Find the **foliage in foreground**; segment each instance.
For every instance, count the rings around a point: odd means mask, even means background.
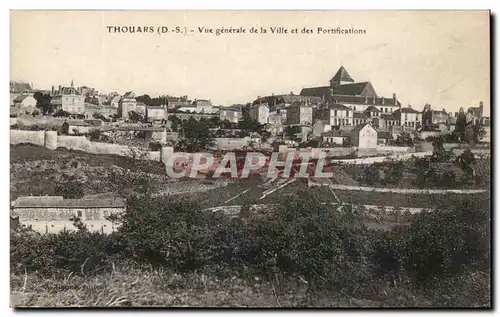
[[[311,288],[332,289],[355,293],[360,288],[375,287],[382,280],[394,281],[409,278],[416,287],[435,283],[436,279],[457,277],[472,267],[486,272],[489,268],[489,201],[474,201],[445,210],[421,213],[412,217],[410,226],[384,233],[368,229],[361,220],[361,211],[349,209],[338,210],[336,206],[324,205],[314,197],[299,195],[271,211],[257,214],[247,210],[239,217],[230,217],[222,214],[203,211],[197,205],[183,201],[173,201],[168,198],[151,198],[145,194],[128,199],[128,212],[115,220],[123,224],[118,231],[110,235],[81,231],[42,235],[27,233],[11,234],[11,271],[16,274],[34,272],[43,276],[50,276],[56,272],[73,272],[79,275],[95,275],[111,270],[116,263],[134,263],[185,274],[193,272],[231,276],[263,276],[271,280],[277,277],[297,276],[306,280]]]

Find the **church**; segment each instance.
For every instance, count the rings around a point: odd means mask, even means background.
[[[310,97],[319,97],[328,104],[341,104],[348,107],[355,113],[364,113],[368,108],[372,106],[376,107],[381,114],[391,114],[400,108],[401,104],[397,99],[395,94],[390,98],[379,97],[370,81],[362,82],[356,82],[342,65],[331,79],[328,86],[324,86],[305,88],[301,90],[300,95]]]

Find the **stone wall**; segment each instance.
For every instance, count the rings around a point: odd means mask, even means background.
[[[10,130],[10,143],[12,144],[16,144],[27,143],[41,146],[45,146],[45,131],[36,131],[14,130]]]
[[[10,130],[10,144],[18,144],[27,143],[45,147],[53,150],[59,147],[65,148],[69,150],[76,150],[94,154],[115,155],[132,157],[140,159],[152,160],[166,162],[173,153],[173,148],[164,146],[161,151],[147,151],[140,148],[123,145],[99,142],[91,142],[84,136],[71,136],[59,135],[54,131],[38,131]]]

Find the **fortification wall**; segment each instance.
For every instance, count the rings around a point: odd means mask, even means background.
[[[36,131],[16,130],[10,130],[10,142],[11,144],[15,144],[28,143],[36,145],[43,146],[45,145],[45,131]]]

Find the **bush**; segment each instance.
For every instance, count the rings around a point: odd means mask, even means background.
[[[489,256],[489,207],[487,201],[472,202],[468,201],[456,209],[436,210],[415,215],[408,230],[403,231],[397,238],[397,251],[400,262],[419,284],[430,281],[433,277],[455,275],[463,271],[466,266],[472,263],[487,263]]]
[[[56,234],[51,234],[39,235],[27,232],[11,235],[11,273],[24,274],[25,270],[29,272],[37,272],[48,275],[55,274],[54,269],[68,271],[81,274],[92,274],[108,266],[110,260],[118,251],[115,247],[116,242],[113,235],[106,235],[99,233],[92,233],[84,231],[71,232],[67,231]]]

